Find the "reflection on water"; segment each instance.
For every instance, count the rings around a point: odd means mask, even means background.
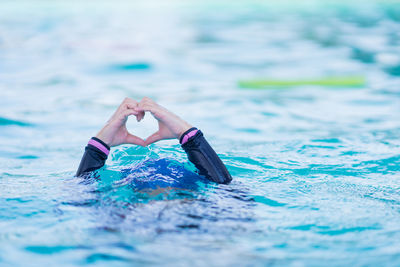
[[[269,3],[255,1],[223,2],[93,2],[44,1],[18,2],[4,1],[0,6],[0,265],[94,265],[98,266],[165,265],[183,266],[190,265],[314,266],[371,265],[399,266],[400,248],[399,148],[400,66],[400,8],[396,2],[362,1],[313,1]],[[209,183],[197,175],[177,142],[167,141],[144,148],[124,146],[113,149],[105,168],[87,179],[73,177],[87,140],[94,135],[126,95],[138,100],[149,95],[200,128],[226,164],[234,179],[230,186]],[[328,87],[320,83],[296,83],[292,81],[323,81],[327,77],[359,77],[362,87]],[[148,115],[140,124],[130,119],[128,129],[144,138],[156,130],[156,122]],[[239,81],[283,81],[285,87],[272,85],[255,90],[238,87]]]

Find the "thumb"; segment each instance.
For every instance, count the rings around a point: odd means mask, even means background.
[[[145,141],[141,138],[136,136],[129,133],[128,134],[126,137],[126,143],[131,144],[133,144],[141,146],[145,146]]]
[[[159,132],[160,131],[158,131],[154,133],[150,136],[146,138],[144,142],[145,142],[145,146],[149,145],[150,144],[154,143],[163,139]]]

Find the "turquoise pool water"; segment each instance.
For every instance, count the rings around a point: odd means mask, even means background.
[[[225,2],[130,2],[18,1],[1,1],[0,10],[0,266],[356,266],[400,266],[400,10],[398,2],[379,1],[339,2],[315,1],[264,3],[259,1]],[[100,172],[102,180],[89,183],[73,177],[88,139],[95,134],[125,96],[137,99],[150,96],[203,130],[207,138],[226,164],[235,180],[229,185],[197,183],[197,187],[186,190],[164,189],[138,191],[119,170],[132,167],[141,171],[134,173],[145,181],[157,174],[162,165],[162,177],[165,181],[190,177],[193,170],[176,141],[161,142],[146,148],[123,146],[114,149],[105,169]],[[314,79],[346,75],[360,75],[366,78],[366,85],[358,88],[305,86],[251,90],[239,88],[237,82],[243,79]],[[155,122],[148,115],[143,123],[129,121],[128,129],[144,138],[156,128]]]

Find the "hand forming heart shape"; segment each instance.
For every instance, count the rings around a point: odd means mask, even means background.
[[[145,97],[139,103],[132,99],[126,98],[117,109],[110,119],[102,129],[96,136],[98,138],[111,147],[123,144],[134,144],[142,146],[146,146],[158,141],[168,139],[179,138],[186,131],[192,127],[192,126],[180,118],[176,115],[147,97]],[[159,129],[154,133],[144,140],[141,138],[129,133],[126,127],[126,123],[129,116],[135,115],[138,121],[142,120],[146,112],[150,112],[158,122]]]

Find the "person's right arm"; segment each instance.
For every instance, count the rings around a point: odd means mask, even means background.
[[[138,121],[139,121],[144,117],[144,112],[139,112],[134,109],[138,104],[134,99],[126,98],[120,105],[108,121],[95,137],[92,137],[85,148],[85,151],[77,171],[76,176],[82,176],[88,173],[103,167],[110,151],[110,147],[117,146],[121,144],[134,144],[144,146],[144,141],[138,137],[129,133],[126,127],[126,123],[129,116],[135,115]]]
[[[145,97],[137,106],[135,109],[139,112],[150,112],[158,121],[159,129],[145,140],[145,146],[161,140],[177,138],[180,142],[189,159],[195,166],[198,170],[200,175],[204,176],[208,179],[217,183],[227,184],[231,182],[232,178],[226,167],[213,149],[206,140],[201,131],[193,127],[185,121],[176,115],[152,100]]]

